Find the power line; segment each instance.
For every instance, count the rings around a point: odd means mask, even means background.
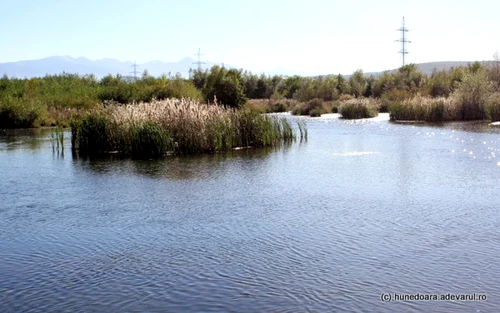
[[[134,71],[129,73],[132,74],[133,74],[135,82],[137,79],[137,68],[140,66],[135,62],[130,66],[132,66],[134,70],[132,70]]]
[[[396,31],[402,32],[401,33],[401,37],[398,41],[397,39],[396,42],[400,42],[402,47],[401,46],[401,50],[398,53],[402,55],[402,64],[404,67],[405,63],[405,55],[409,53],[406,48],[406,44],[409,43],[411,43],[412,42],[408,40],[406,34],[406,33],[410,30],[405,27],[405,21],[404,16],[402,22],[402,27]]]
[[[201,56],[204,54],[201,54],[201,50],[199,47],[198,53],[194,55],[197,56],[197,62],[193,62],[193,64],[197,64],[198,68],[198,71],[201,71],[201,66],[202,64],[206,64],[206,63],[201,61]]]

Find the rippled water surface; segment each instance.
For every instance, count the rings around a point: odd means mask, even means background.
[[[0,312],[386,312],[495,312],[500,306],[500,191],[500,129],[478,122],[437,125],[401,125],[388,122],[386,114],[371,120],[345,121],[331,115],[315,119],[305,118],[309,131],[309,142],[271,150],[241,150],[226,154],[155,160],[91,159],[72,157],[68,132],[63,154],[52,151],[51,130],[12,131],[0,130]],[[381,293],[416,294],[476,293],[487,295],[487,300],[478,302],[381,302]]]

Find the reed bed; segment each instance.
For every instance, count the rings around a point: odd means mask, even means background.
[[[377,106],[376,100],[368,98],[357,98],[353,99],[342,101],[340,106],[337,111],[342,115],[342,118],[347,119],[353,119],[370,118],[374,117],[378,115]]]
[[[444,98],[444,97],[433,98],[417,96],[416,97],[400,102],[395,102],[389,106],[390,115],[390,119],[394,121],[414,121],[437,122],[457,120],[462,119],[462,105],[453,97]]]
[[[275,118],[250,110],[238,110],[225,108],[216,104],[203,104],[189,100],[167,99],[165,100],[119,106],[120,105],[107,105],[91,111],[79,119],[72,122],[72,147],[82,155],[98,155],[112,152],[137,157],[157,157],[169,154],[187,154],[210,153],[225,151],[239,147],[260,147],[277,146],[283,143],[296,141],[296,132],[288,120],[281,118]],[[302,139],[306,130],[304,125],[299,125],[299,132]]]

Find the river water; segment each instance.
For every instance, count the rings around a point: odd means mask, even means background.
[[[277,149],[240,150],[225,154],[167,158],[162,160],[90,159],[72,156],[68,131],[63,154],[52,149],[51,130],[0,130],[0,312],[431,312],[494,312],[500,307],[500,129],[483,122],[452,123],[441,125],[402,125],[389,122],[386,114],[377,118],[354,121],[340,120],[337,114],[306,120],[309,132],[309,141]],[[381,296],[428,294],[449,294],[476,294],[484,301],[381,301]]]

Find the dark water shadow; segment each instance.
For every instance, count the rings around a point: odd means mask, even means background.
[[[137,175],[155,179],[182,180],[204,180],[212,177],[217,176],[217,172],[223,171],[229,166],[240,166],[241,170],[252,171],[257,169],[252,168],[253,164],[259,164],[266,160],[270,154],[274,153],[281,150],[286,151],[291,146],[281,146],[283,147],[265,148],[251,148],[238,150],[234,150],[222,153],[187,156],[168,156],[158,159],[133,159],[113,154],[103,157],[82,157],[73,152],[73,163],[76,168],[95,174],[100,175],[114,173],[116,174],[121,173],[127,175]]]
[[[50,137],[53,131],[53,128],[33,128],[31,129],[0,129],[0,150],[12,151],[20,149],[39,150],[46,144],[50,141]]]

